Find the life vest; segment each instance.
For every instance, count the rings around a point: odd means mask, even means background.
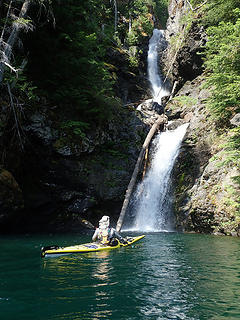
[[[107,244],[109,243],[109,239],[110,229],[108,228],[106,229],[99,229],[99,237],[98,235],[101,244]]]

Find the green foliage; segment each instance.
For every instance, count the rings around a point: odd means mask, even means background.
[[[165,29],[168,17],[168,6],[169,0],[155,0],[154,2],[154,6],[156,14],[159,20],[163,30],[164,29]]]
[[[165,28],[168,16],[168,0],[131,0],[133,1],[129,1],[129,12],[132,16],[136,16],[145,15],[149,12],[149,8],[152,7],[154,12],[160,23],[163,29]]]
[[[218,147],[223,149],[210,159],[210,161],[215,161],[215,166],[223,169],[228,170],[234,168],[233,174],[239,172],[240,168],[240,128],[231,129],[227,134],[222,135],[222,144]],[[212,190],[212,195],[213,195],[219,192],[224,192],[224,196],[220,202],[216,199],[220,211],[225,211],[229,216],[234,217],[235,221],[240,214],[240,200],[239,196],[240,182],[240,175],[236,175],[231,177],[231,179],[226,182],[222,181],[221,186],[215,186]],[[238,218],[238,222],[232,225],[236,227],[240,221]],[[219,226],[223,227],[221,220]],[[226,225],[224,225],[224,229],[226,229]]]
[[[89,128],[89,123],[84,122],[80,121],[70,121],[69,119],[69,121],[62,123],[61,128],[65,130],[69,130],[72,133],[83,138],[86,136],[85,131],[86,130]]]
[[[29,75],[37,85],[38,89],[39,95],[44,95],[52,104],[56,104],[70,110],[74,110],[77,120],[82,119],[87,122],[93,122],[100,121],[110,116],[114,97],[112,76],[105,64],[105,59],[106,49],[110,43],[107,37],[104,37],[102,31],[102,21],[107,22],[111,20],[111,16],[109,11],[106,7],[103,2],[95,0],[87,1],[76,1],[72,0],[64,1],[56,0],[52,2],[53,10],[56,22],[56,26],[43,24],[42,28],[37,29],[33,35],[26,38],[27,46],[30,53],[30,58],[28,68]],[[104,30],[106,36],[111,38],[113,33],[109,27]]]
[[[137,57],[133,56],[130,55],[129,58],[129,63],[130,67],[135,68],[137,68],[139,63]]]
[[[136,32],[132,31],[128,33],[127,40],[129,47],[134,46],[138,43],[138,36]]]
[[[222,143],[217,147],[221,148],[219,152],[210,159],[210,161],[218,161],[218,164],[215,164],[219,167],[230,166],[235,166],[240,169],[240,128],[236,128],[229,130],[229,132],[228,133],[223,135],[221,139]]]
[[[4,75],[4,83],[9,83],[11,88],[14,92],[15,95],[23,100],[24,100],[25,104],[29,102],[35,102],[39,100],[39,98],[36,93],[36,91],[37,87],[33,85],[33,82],[28,80],[27,76],[23,72],[19,72],[17,76],[7,70]]]
[[[132,23],[131,30],[127,35],[127,43],[129,46],[133,46],[139,44],[146,35],[150,36],[152,33],[153,29],[153,25],[148,13],[148,9],[147,6],[142,5],[144,6],[138,8],[139,13],[137,14],[135,10],[132,10],[132,13],[129,12],[129,15],[131,15]]]
[[[234,165],[240,169],[240,128],[236,128],[229,131],[227,139],[227,142],[223,145],[225,149],[225,153],[227,156],[226,160],[228,165],[229,164]]]
[[[151,9],[156,14],[163,28],[165,27],[168,14],[167,10],[167,6],[168,0],[135,0],[129,1],[128,8],[127,6],[120,8],[122,14],[132,21],[131,30],[128,34],[127,38],[127,42],[129,46],[137,45],[141,42],[143,37],[147,35],[150,36],[152,33],[154,27],[152,18]]]
[[[209,27],[207,31],[209,38],[206,46],[205,59],[205,66],[209,73],[207,77],[206,87],[210,87],[212,91],[212,95],[209,100],[208,104],[214,118],[224,124],[235,112],[240,112],[240,89],[240,48],[238,44],[240,43],[240,17],[235,23],[229,22],[228,23],[220,22],[217,27]],[[235,12],[240,16],[240,10],[235,10]]]
[[[64,0],[39,0],[32,1],[27,20],[22,18],[15,19],[16,23],[21,24],[24,31],[24,26],[35,26],[33,33],[24,34],[21,52],[14,52],[14,56],[20,64],[24,56],[28,55],[27,75],[20,74],[19,78],[10,80],[21,93],[26,93],[29,100],[37,100],[37,96],[44,97],[49,104],[59,107],[59,112],[71,113],[71,119],[91,123],[102,123],[111,117],[113,109],[120,104],[115,95],[115,82],[117,78],[117,74],[108,68],[106,62],[109,62],[109,46],[121,46],[129,41],[129,46],[138,45],[144,37],[151,35],[153,27],[152,14],[154,10],[167,12],[167,0],[143,0],[117,1],[118,11],[118,19],[117,33],[114,32],[114,6],[113,1],[107,1],[92,0],[86,1]],[[1,7],[0,20],[2,29],[5,24],[10,26],[12,22],[10,18],[6,21],[8,6],[6,2]],[[137,68],[139,61],[139,53],[130,54],[128,67]],[[21,8],[22,2],[14,0],[13,4],[17,12]],[[132,23],[132,30],[127,37],[130,18]],[[38,10],[41,3],[44,10]]]
[[[14,22],[18,24],[25,25],[23,26],[27,25],[33,21],[29,19],[19,18],[17,18]]]
[[[221,22],[235,22],[237,17],[235,11],[234,13],[234,9],[239,8],[239,0],[209,0],[211,1],[207,1],[206,5],[204,6],[204,10],[203,23],[207,26],[216,26]],[[202,2],[198,0],[198,1],[194,0],[194,2],[200,3]]]
[[[232,178],[233,182],[238,184],[240,187],[240,176],[236,176]]]
[[[208,100],[207,103],[213,119],[219,125],[225,126],[229,124],[229,119],[236,113],[240,111],[240,49],[239,45],[240,41],[240,6],[239,1],[233,0],[226,1],[224,0],[212,0],[207,2],[204,11],[203,23],[208,26],[207,31],[208,39],[205,52],[205,66],[207,73],[206,87],[210,89],[212,94]],[[239,215],[240,211],[239,196],[240,180],[238,175],[232,178],[232,184],[221,186],[226,194],[219,205],[230,216],[227,221],[218,220],[218,227],[228,234],[237,229],[240,222]],[[239,171],[240,167],[240,129],[236,128],[228,131],[227,135],[223,137],[224,142],[221,147],[222,149],[212,160],[217,161],[216,166],[223,168],[236,167]]]
[[[37,88],[38,95],[43,96],[53,105],[59,106],[61,110],[69,110],[72,119],[79,120],[89,123],[102,123],[111,117],[113,109],[120,104],[115,97],[115,82],[117,78],[116,72],[108,68],[109,57],[107,56],[109,46],[115,46],[120,47],[128,42],[129,47],[139,45],[143,38],[151,35],[153,27],[152,8],[167,8],[166,0],[145,0],[117,1],[118,11],[118,19],[117,34],[114,30],[114,1],[105,1],[93,0],[85,1],[65,0],[52,0],[52,11],[54,15],[54,22],[46,24],[46,17],[42,17],[39,24],[42,26],[37,28],[34,33],[25,36],[25,48],[29,53],[28,76]],[[137,52],[129,55],[129,68],[137,68],[139,61],[139,56]],[[128,35],[130,17],[133,27]]]
[[[187,96],[178,96],[174,97],[173,101],[179,102],[177,103],[182,107],[186,106],[189,107],[193,106],[193,105],[197,104],[197,99],[193,97]]]
[[[126,151],[127,150],[123,148],[121,144],[117,144],[113,142],[109,141],[109,142],[104,144],[101,148],[101,152],[103,153],[107,153],[108,154],[114,158],[121,159],[127,159],[128,157],[129,156],[125,153]]]

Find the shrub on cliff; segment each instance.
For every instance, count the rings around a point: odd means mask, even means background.
[[[207,31],[209,39],[206,45],[206,52],[205,50],[206,57],[205,62],[206,70],[209,71],[206,83],[208,87],[211,87],[212,95],[209,100],[209,106],[212,113],[215,118],[222,123],[226,123],[233,114],[240,111],[240,90],[239,92],[240,84],[240,49],[239,45],[240,41],[240,18],[233,22],[226,22],[228,23],[221,22],[216,26],[209,27]],[[235,10],[235,14],[240,16],[240,10]]]

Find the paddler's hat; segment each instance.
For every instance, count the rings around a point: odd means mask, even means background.
[[[110,223],[110,219],[109,216],[103,216],[99,222],[99,226],[101,226],[103,228],[108,228]]]

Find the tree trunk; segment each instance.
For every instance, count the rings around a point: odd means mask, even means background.
[[[5,65],[10,65],[11,56],[12,54],[12,50],[20,31],[22,27],[22,22],[20,23],[16,21],[13,24],[11,33],[6,43],[3,43],[3,41],[1,38],[2,43],[1,44],[3,47],[1,54],[0,71],[0,83],[2,82],[4,74],[5,69]],[[19,14],[19,19],[21,18],[25,18],[30,5],[32,0],[25,0],[22,6],[21,10]]]
[[[144,162],[144,166],[143,170],[142,179],[143,180],[147,170],[148,160],[149,148],[147,148],[145,152]]]
[[[146,151],[151,141],[153,136],[161,124],[163,124],[167,123],[167,117],[164,115],[160,115],[150,130],[145,140],[137,160],[134,171],[131,178],[130,182],[128,186],[123,204],[118,221],[117,222],[116,230],[118,233],[121,229],[127,208],[136,182],[139,171],[141,169],[141,165]]]
[[[129,16],[129,30],[128,31],[130,35],[132,28],[132,18],[130,14]]]
[[[115,15],[114,24],[114,28],[116,34],[117,31],[117,27],[118,17],[117,2],[118,1],[114,0]]]

